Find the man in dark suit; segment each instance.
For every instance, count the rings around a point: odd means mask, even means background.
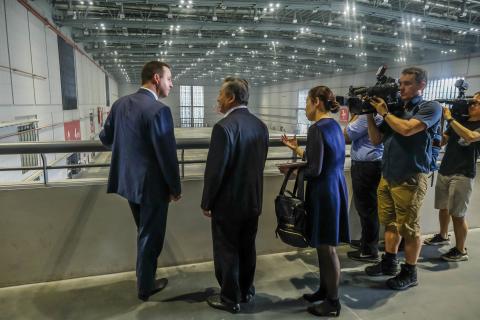
[[[259,217],[262,208],[263,174],[268,148],[268,131],[264,123],[247,110],[249,94],[247,81],[237,78],[226,78],[222,86],[217,99],[220,111],[226,116],[213,127],[205,172],[203,195],[201,207],[205,216],[211,217],[215,274],[221,288],[220,295],[213,295],[206,300],[211,307],[229,311],[235,313],[240,311],[240,302],[248,302],[253,299],[255,292],[253,284],[256,262],[255,240]]]
[[[142,86],[136,93],[120,98],[114,103],[100,135],[100,139],[104,145],[111,148],[112,154],[108,184],[108,193],[116,193],[128,200],[137,228],[137,260],[136,264],[138,295],[139,299],[147,301],[150,296],[163,289],[167,283],[166,277],[155,281],[157,260],[163,246],[169,201],[178,201],[181,196],[181,188],[172,116],[169,107],[158,101],[158,97],[167,97],[172,86],[170,66],[162,62],[152,61],[144,66],[142,72]]]

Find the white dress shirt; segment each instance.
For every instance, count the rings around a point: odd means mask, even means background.
[[[228,116],[232,111],[239,109],[247,109],[247,106],[243,105],[239,105],[241,106],[237,106],[230,109],[225,113],[224,118]]]
[[[158,94],[157,96],[156,92],[153,91],[148,88],[144,87],[140,87],[140,89],[142,89],[146,90],[150,92],[154,95],[156,101],[157,99],[158,101]]]

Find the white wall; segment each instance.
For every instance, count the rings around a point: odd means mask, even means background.
[[[293,82],[270,86],[260,87],[254,90],[255,112],[270,128],[274,128],[278,130],[280,126],[283,126],[287,132],[294,132],[296,127],[297,119],[297,114],[296,110],[299,91],[311,88],[318,85],[325,85],[330,87],[336,95],[347,96],[349,85],[358,86],[370,86],[374,84],[376,80],[375,75],[376,70],[371,70],[366,72],[338,76],[313,80]],[[480,89],[480,57],[467,58],[420,65],[419,66],[427,70],[429,79],[440,79],[454,76],[465,77],[471,88],[468,93],[472,94]],[[388,70],[386,74],[397,79],[401,71],[407,66],[400,66]]]
[[[81,120],[81,129],[82,139],[90,140],[90,122],[88,117],[90,112],[94,112],[95,133],[99,133],[100,127],[97,121],[97,107],[103,107],[106,112],[105,73],[84,55],[75,50],[76,75],[78,102],[78,110],[63,111],[62,106],[59,59],[57,34],[47,27],[35,16],[15,0],[0,0],[0,67],[0,114],[0,122],[11,122],[19,118],[31,117],[38,119],[39,135],[39,141],[53,141],[64,140],[64,122],[74,120]],[[0,182],[19,180],[26,176],[18,172],[1,172],[0,177]],[[11,157],[1,156],[2,166],[15,166],[20,165],[19,156]],[[118,87],[116,81],[109,77],[111,103],[118,98]],[[50,19],[49,4],[42,0],[36,2],[37,8],[41,9],[42,13],[47,12],[46,18]],[[0,143],[18,141],[18,137],[3,138],[0,135]],[[49,161],[54,161],[57,155],[49,155]],[[15,128],[9,128],[7,132],[16,132]]]

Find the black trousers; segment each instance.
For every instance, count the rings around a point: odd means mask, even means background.
[[[377,189],[381,176],[381,161],[364,162],[362,161],[352,161],[351,172],[352,183],[354,204],[360,217],[362,231],[361,242],[362,246],[361,249],[364,254],[378,253],[379,227],[377,200]]]
[[[165,235],[168,207],[168,203],[164,203],[156,205],[151,205],[137,204],[130,202],[129,203],[137,228],[137,257],[136,266],[137,286],[139,295],[149,295],[154,288],[157,265],[157,260],[163,247]]]
[[[221,297],[224,301],[232,303],[238,303],[248,294],[254,294],[255,290],[253,285],[256,266],[256,254],[255,241],[258,224],[258,217],[237,221],[222,219],[215,219],[215,212],[212,215],[212,234],[215,274],[218,282],[221,288]]]

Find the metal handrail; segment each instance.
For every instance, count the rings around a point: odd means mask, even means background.
[[[81,164],[52,166],[47,164],[46,158],[45,154],[54,153],[68,153],[91,152],[107,152],[112,151],[102,145],[100,141],[59,141],[57,142],[31,142],[9,143],[0,143],[0,155],[35,154],[40,154],[42,161],[42,166],[24,167],[10,167],[0,168],[0,171],[37,170],[42,170],[44,178],[44,184],[48,184],[48,169],[54,169],[92,168],[99,167],[109,167],[111,164]],[[185,160],[185,150],[198,149],[208,149],[210,142],[210,138],[177,138],[177,150],[182,150],[179,162],[181,166],[181,175],[183,179],[185,175],[185,164],[198,164],[205,163],[207,160]],[[284,146],[280,139],[271,137],[269,140],[269,147],[277,147]],[[293,152],[291,157],[272,157],[266,159],[268,160],[291,160],[296,161],[297,157]],[[305,145],[306,141],[306,135],[297,136],[298,145]]]
[[[106,152],[110,151],[107,147],[103,146],[100,141],[59,141],[57,142],[30,142],[8,143],[0,143],[0,155],[23,154],[60,153],[93,152]],[[205,149],[209,148],[210,138],[176,138],[177,145],[177,149],[181,150],[182,149]],[[278,147],[283,145],[279,138],[269,138],[269,147]],[[297,136],[298,143],[301,145],[305,145],[306,141],[306,136]]]

